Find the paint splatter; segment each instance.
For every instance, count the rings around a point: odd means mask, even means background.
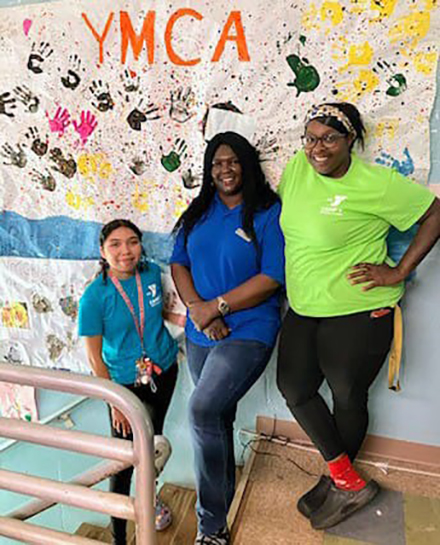
[[[60,306],[64,314],[72,319],[72,321],[76,321],[78,313],[78,301],[72,296],[68,296],[60,299],[59,302]]]
[[[381,152],[380,157],[376,158],[375,161],[378,164],[396,169],[399,173],[405,176],[409,176],[413,173],[415,169],[413,160],[407,147],[406,146],[403,152],[404,158],[400,160],[385,152]]]
[[[32,26],[32,20],[28,19],[25,19],[23,22],[23,30],[26,37],[29,35],[30,30]]]

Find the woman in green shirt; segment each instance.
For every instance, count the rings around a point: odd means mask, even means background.
[[[353,468],[352,463],[365,437],[368,424],[368,391],[386,359],[392,341],[394,308],[403,295],[405,279],[432,248],[440,234],[440,201],[426,189],[389,168],[364,162],[352,150],[357,141],[363,148],[365,129],[359,111],[350,103],[330,103],[312,107],[306,118],[302,150],[295,155],[285,168],[279,189],[282,201],[281,226],[286,240],[286,282],[289,307],[281,332],[278,362],[278,385],[293,415],[312,440],[328,464],[330,477],[322,476],[317,485],[298,500],[298,510],[310,519],[313,527],[317,530],[335,525],[371,501],[380,489],[375,481],[366,482]],[[387,255],[386,238],[391,225],[404,232],[417,222],[419,232],[397,265]],[[329,408],[318,392],[325,379],[333,395],[333,411]]]

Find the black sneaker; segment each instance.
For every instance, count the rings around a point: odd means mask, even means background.
[[[198,532],[195,543],[194,545],[230,545],[230,534],[228,528],[225,526],[224,528],[213,534],[208,535]]]
[[[325,475],[322,475],[317,484],[311,489],[299,498],[297,504],[297,508],[300,513],[307,518],[311,517],[312,513],[316,511],[324,502],[331,485],[332,481],[330,477]]]
[[[336,487],[332,481],[326,497],[320,508],[313,512],[310,518],[313,529],[323,529],[331,527],[341,522],[366,505],[379,493],[380,487],[376,481],[370,480],[365,487],[358,491],[347,490],[343,490]]]

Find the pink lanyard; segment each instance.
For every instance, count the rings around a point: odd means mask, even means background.
[[[137,269],[135,273],[138,295],[139,308],[140,318],[140,322],[136,314],[133,305],[126,293],[119,280],[116,276],[110,272],[109,276],[115,287],[123,299],[129,310],[133,318],[138,335],[141,343],[142,351],[143,355],[145,355],[143,337],[145,317],[144,297],[140,275]]]

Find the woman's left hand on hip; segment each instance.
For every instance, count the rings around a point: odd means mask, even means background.
[[[376,287],[396,285],[404,280],[401,273],[397,267],[391,267],[385,263],[383,264],[377,265],[369,263],[360,263],[350,268],[351,272],[347,276],[349,282],[353,285],[365,283],[369,283],[361,288],[363,291],[367,291]]]

